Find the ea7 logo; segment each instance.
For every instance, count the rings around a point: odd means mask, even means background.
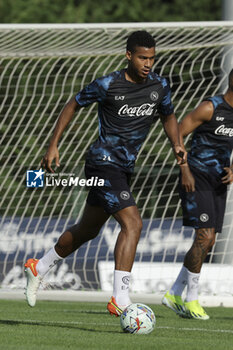
[[[125,96],[115,96],[115,100],[124,100],[125,98]]]
[[[223,121],[224,119],[224,117],[218,116],[216,117],[216,121]]]

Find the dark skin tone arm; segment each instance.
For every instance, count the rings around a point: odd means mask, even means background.
[[[174,114],[171,114],[167,116],[163,115],[159,115],[164,128],[164,130],[173,147],[173,151],[177,160],[178,165],[186,162],[187,154],[184,145],[180,145],[179,135],[179,131],[178,127],[177,120]]]
[[[55,164],[58,168],[60,166],[59,157],[59,153],[57,145],[67,125],[69,124],[73,117],[75,113],[81,107],[76,101],[74,97],[65,105],[65,106],[61,113],[60,114],[53,133],[48,149],[41,162],[41,166],[47,170],[49,172],[54,173],[54,171],[52,167],[52,163],[55,158]]]
[[[210,121],[213,115],[214,109],[212,102],[208,101],[203,101],[198,107],[188,114],[186,116],[179,125],[180,141],[181,145],[184,145],[183,141],[184,137],[188,135],[193,132],[196,128],[202,124],[202,123]],[[182,177],[182,185],[185,189],[186,192],[191,192],[195,191],[195,181],[187,163],[180,165]],[[229,184],[233,182],[233,174],[231,168],[224,168],[226,175],[222,179],[222,183]]]

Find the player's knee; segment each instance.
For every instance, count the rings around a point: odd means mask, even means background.
[[[74,238],[74,240],[78,239],[81,237],[85,237],[86,239],[86,241],[93,239],[99,234],[101,227],[102,226],[94,225],[85,225],[77,224],[69,228],[69,230],[72,234]]]
[[[141,232],[143,223],[142,224],[142,220],[140,216],[136,216],[138,217],[134,217],[131,223],[131,225],[132,229],[138,231],[136,232]]]
[[[142,219],[139,217],[134,217],[133,219],[128,222],[125,228],[126,233],[130,236],[131,236],[138,239],[136,240],[139,240],[142,229]]]
[[[206,239],[207,247],[208,245],[209,249],[212,248],[213,244],[214,246],[215,240],[215,234],[214,229],[207,229],[206,232]]]
[[[209,235],[209,247],[212,248],[215,243],[216,235],[214,230],[211,230],[210,234]]]

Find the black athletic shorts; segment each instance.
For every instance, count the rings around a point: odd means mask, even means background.
[[[215,232],[221,232],[222,228],[225,210],[226,203],[227,189],[227,185],[221,183],[221,179],[216,179],[212,177],[208,174],[200,171],[197,169],[190,166],[190,169],[194,177],[195,181],[195,192],[187,192],[182,188],[181,183],[181,176],[180,174],[179,189],[179,193],[180,195],[183,213],[183,226],[191,226],[195,228],[215,228]]]
[[[132,206],[136,206],[135,201],[130,190],[130,184],[131,174],[127,173],[123,171],[119,168],[111,166],[100,166],[96,167],[85,164],[85,174],[87,179],[94,177],[98,177],[98,179],[104,179],[104,186],[95,186],[91,187],[87,199],[87,203],[92,206],[99,206],[103,207],[105,211],[109,214],[113,214],[120,210]]]

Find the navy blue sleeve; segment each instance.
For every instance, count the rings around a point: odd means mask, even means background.
[[[174,108],[171,99],[171,93],[170,86],[168,82],[164,77],[161,82],[163,86],[164,90],[164,96],[158,108],[159,115],[160,114],[165,115],[169,115],[173,113],[174,112]]]
[[[214,107],[215,110],[219,104],[223,103],[224,100],[222,95],[218,95],[216,96],[215,96],[204,99],[204,101],[208,101],[212,102],[212,103]]]
[[[88,85],[75,96],[76,101],[80,106],[84,107],[95,102],[97,102],[102,103],[104,100],[106,96],[107,91],[112,80],[113,80],[113,76],[109,75],[95,80],[91,83]]]
[[[103,99],[105,95],[105,92],[101,90],[99,83],[98,85],[98,80],[96,80],[94,81],[88,85],[75,96],[76,101],[80,106],[84,107],[95,102],[102,102]]]

